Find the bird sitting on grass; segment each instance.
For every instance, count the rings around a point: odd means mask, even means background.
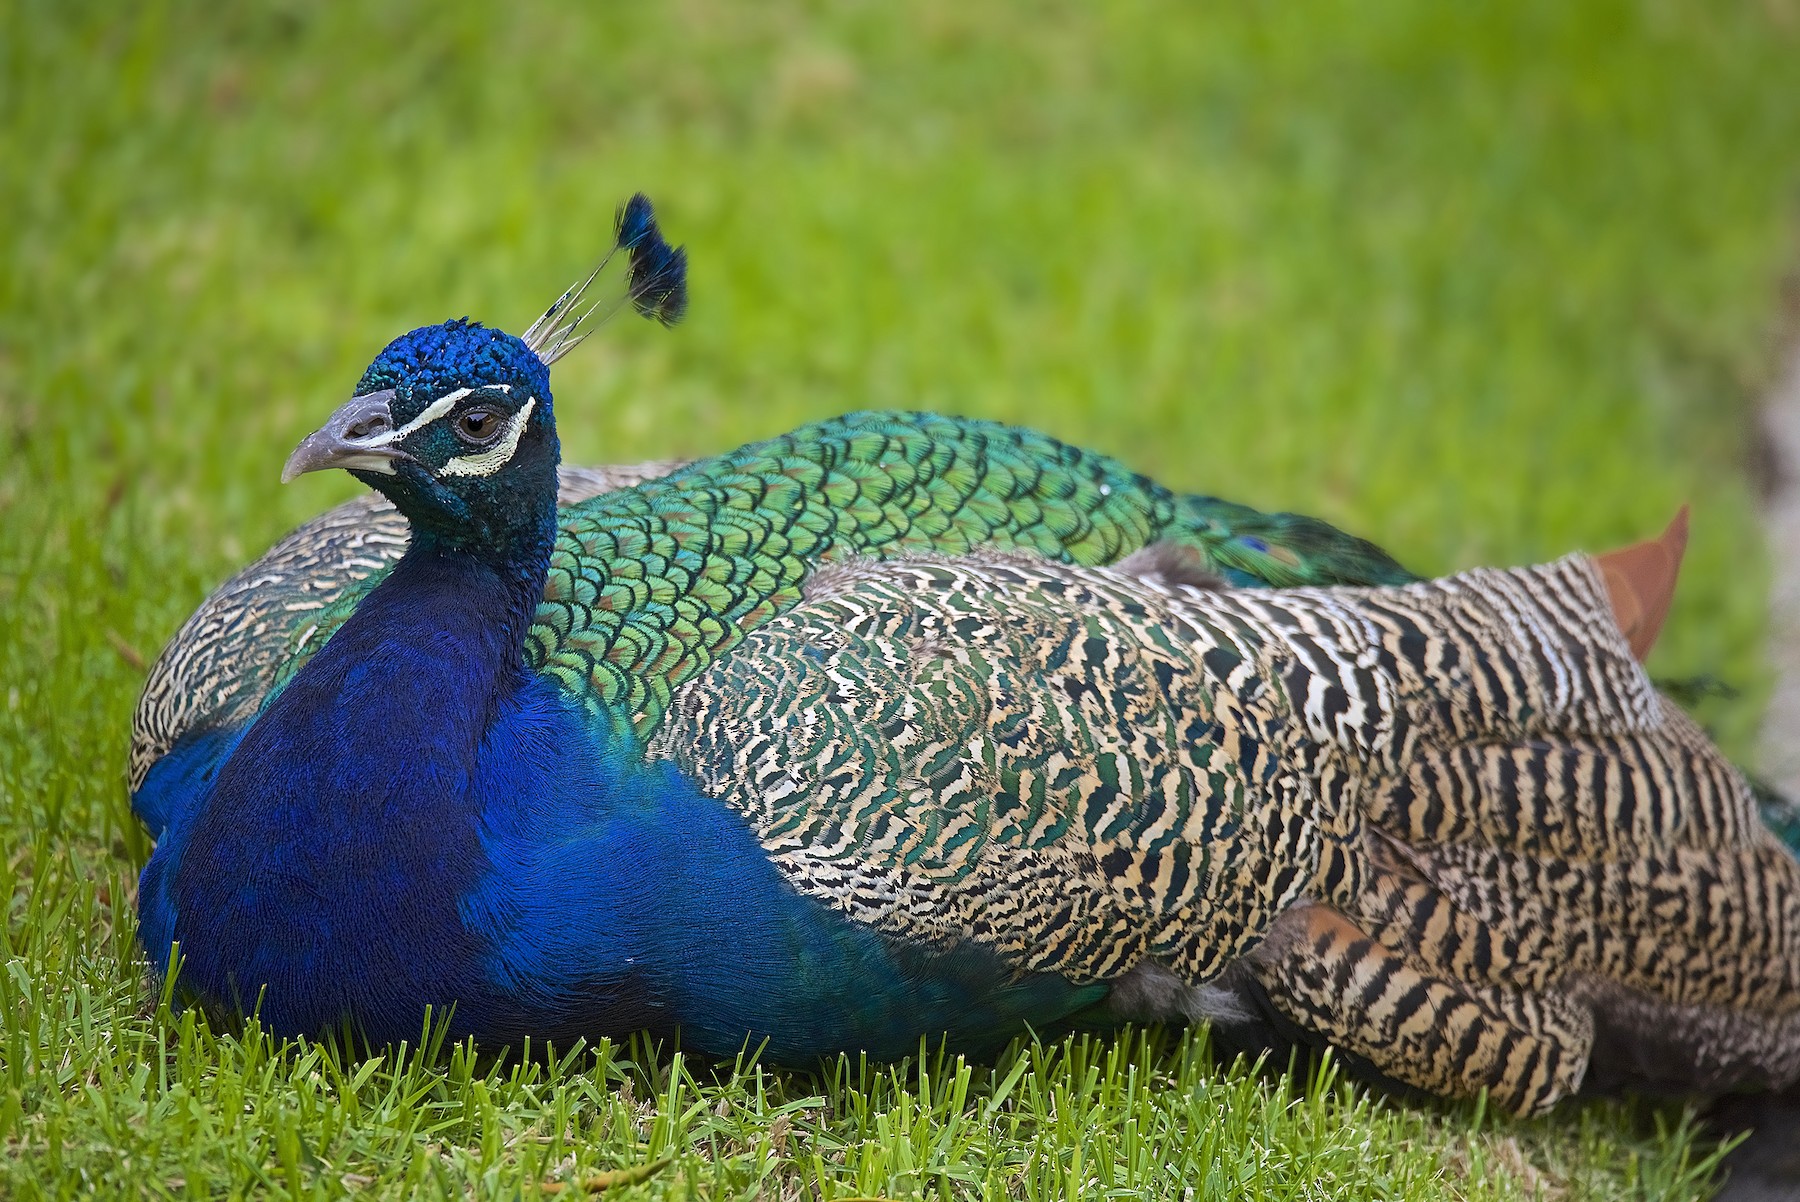
[[[1331,1044],[1368,1075],[1445,1096],[1489,1092],[1513,1112],[1534,1113],[1584,1088],[1703,1091],[1784,1086],[1800,1074],[1800,866],[1758,820],[1744,780],[1639,667],[1666,609],[1686,528],[1615,555],[1420,582],[1377,548],[1315,520],[1173,493],[1105,458],[1021,429],[926,414],[858,413],[684,466],[561,477],[549,367],[582,337],[591,314],[576,287],[520,338],[464,320],[411,331],[380,352],[345,405],[295,450],[283,476],[342,467],[384,496],[398,514],[358,507],[305,529],[202,606],[155,667],[136,716],[133,803],[157,841],[140,886],[141,941],[155,964],[175,964],[181,997],[297,1034],[350,1026],[377,1043],[415,1036],[426,1008],[449,1009],[452,1033],[494,1043],[661,1031],[712,1054],[763,1044],[770,1060],[803,1064],[844,1049],[898,1058],[929,1037],[980,1052],[1032,1026],[1205,1019],[1240,1042]],[[640,196],[621,210],[617,239],[634,308],[669,323],[685,308],[685,264]]]

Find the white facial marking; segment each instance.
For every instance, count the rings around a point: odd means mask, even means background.
[[[512,416],[504,435],[492,448],[477,454],[450,459],[439,470],[439,476],[487,476],[495,473],[508,462],[516,450],[524,429],[535,406],[535,397],[530,397],[517,413]]]
[[[404,426],[360,441],[358,445],[369,448],[382,447],[403,439],[449,412],[457,402],[475,392],[494,388],[510,394],[511,384],[500,383],[473,388],[465,387],[456,389],[435,400]],[[388,467],[388,474],[392,474],[392,468]]]
[[[363,454],[361,455],[347,455],[334,461],[333,466],[348,470],[357,470],[392,476],[397,474],[392,460],[386,456],[375,454]]]
[[[460,389],[433,402],[404,426],[358,441],[358,446],[369,448],[383,447],[400,440],[447,413],[457,400],[469,393],[470,389]]]

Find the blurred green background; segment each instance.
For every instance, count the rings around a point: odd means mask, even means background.
[[[1780,283],[1795,261],[1800,5],[1792,0],[1488,5],[1313,3],[1266,6],[915,3],[618,5],[61,3],[11,0],[0,11],[0,819],[10,856],[9,964],[38,985],[79,978],[97,993],[92,1055],[138,1019],[127,901],[143,840],[127,814],[123,750],[141,667],[209,589],[290,526],[354,490],[347,478],[276,484],[284,454],[343,398],[377,349],[402,330],[462,313],[518,331],[607,244],[614,204],[641,188],[692,257],[693,310],[673,334],[621,320],[556,370],[565,455],[574,463],[701,455],[854,407],[923,407],[1027,423],[1107,451],[1176,487],[1325,516],[1428,572],[1541,559],[1644,537],[1691,499],[1696,533],[1677,609],[1652,667],[1665,676],[1709,673],[1740,690],[1702,711],[1733,752],[1747,756],[1761,701],[1767,566],[1757,529],[1756,405],[1788,333]],[[17,1097],[60,1097],[20,1035],[25,993],[6,1014]]]

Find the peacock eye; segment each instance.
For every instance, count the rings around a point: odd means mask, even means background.
[[[501,427],[501,416],[492,410],[481,408],[476,408],[465,412],[457,418],[454,427],[458,437],[466,443],[478,445],[491,440]]]

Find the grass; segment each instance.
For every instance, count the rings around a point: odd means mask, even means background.
[[[454,1051],[363,1059],[214,1032],[153,1006],[132,942],[134,876],[147,850],[122,785],[126,728],[143,664],[207,590],[288,527],[351,491],[346,479],[276,487],[278,464],[393,333],[464,311],[517,330],[595,255],[617,198],[643,187],[693,254],[694,313],[675,335],[621,323],[557,370],[565,451],[574,462],[702,454],[846,408],[908,405],[1025,421],[1112,452],[1174,485],[1328,516],[1427,570],[1535,559],[1639,538],[1692,499],[1697,535],[1657,671],[1712,674],[1737,689],[1702,714],[1740,755],[1760,710],[1765,561],[1754,523],[1752,404],[1775,359],[1799,170],[1786,77],[1800,42],[1793,3],[1301,4],[1203,14],[1157,5],[663,6],[487,8],[460,0],[352,6],[16,3],[0,8],[0,811],[7,911],[0,957],[0,1195],[516,1194],[673,1156],[670,1166],[618,1196],[1234,1196],[1275,1198],[1704,1197],[1708,1149],[1682,1111],[1599,1104],[1519,1125],[1465,1108],[1404,1108],[1331,1083],[1297,1095],[1284,1076],[1207,1069],[1196,1037],[1144,1036],[1020,1048],[996,1065],[841,1066],[819,1077],[689,1064],[667,1049],[600,1047],[517,1068]]]

